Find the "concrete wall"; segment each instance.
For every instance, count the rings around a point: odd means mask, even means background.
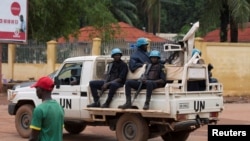
[[[210,63],[213,64],[214,68],[212,72],[213,72],[213,76],[217,78],[220,82],[222,82],[224,87],[225,95],[250,95],[250,57],[249,59],[250,53],[250,44],[248,43],[220,43],[204,42],[201,40],[199,40],[196,45],[197,48],[201,49],[202,53],[202,57],[205,59],[206,63]]]
[[[31,64],[19,63],[15,63],[15,57],[16,45],[14,44],[9,44],[8,47],[8,63],[2,63],[2,78],[3,80],[7,80],[7,82],[11,79],[16,81],[20,80],[21,81],[25,81],[31,79],[29,78],[34,78],[36,81],[39,77],[47,75],[53,72],[59,68],[61,64],[56,64],[56,52],[57,42],[55,41],[50,41],[48,42],[47,43],[47,64]],[[101,39],[97,38],[94,38],[93,41],[92,51],[91,54],[94,55],[100,55]]]
[[[8,79],[19,80],[29,80],[31,78],[38,79],[39,77],[47,75],[53,72],[54,70],[51,71],[48,66],[47,64],[31,64],[15,63],[13,67],[14,70],[13,77],[10,76],[7,68],[8,64],[2,64],[2,68],[3,68],[2,72],[4,75],[3,77]],[[55,71],[61,65],[59,64],[54,65],[56,66]]]
[[[250,95],[250,57],[249,59],[250,51],[250,43],[217,43],[203,42],[203,39],[197,37],[194,46],[202,51],[202,56],[206,63],[210,63],[213,64],[214,68],[212,72],[214,77],[218,79],[222,83],[224,87],[224,95]],[[57,53],[55,53],[56,42],[48,42],[48,47],[51,49],[48,49],[48,64],[20,64],[12,63],[14,64],[8,63],[9,64],[3,63],[2,68],[3,78],[18,80],[27,80],[33,77],[37,80],[40,76],[47,75],[55,70],[59,68],[60,64],[55,64],[55,56],[52,56]],[[96,55],[100,54],[100,39],[93,39],[92,55]],[[13,58],[7,61],[13,62]],[[13,47],[8,47],[11,48],[13,51]]]

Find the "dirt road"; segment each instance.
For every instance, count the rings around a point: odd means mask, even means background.
[[[245,103],[247,102],[242,103],[238,102],[231,102],[225,104],[225,110],[221,113],[220,118],[220,122],[219,120],[218,124],[250,124],[250,103]],[[14,122],[14,116],[10,116],[8,113],[7,103],[6,99],[6,95],[0,94],[0,140],[3,141],[27,141],[27,139],[24,139],[20,137],[16,131]],[[115,132],[108,129],[110,128],[106,127],[94,127],[88,126],[81,134],[77,135],[71,135],[64,131],[64,141],[81,141],[85,140],[98,141],[116,141]],[[192,133],[190,137],[189,136],[188,141],[207,141],[207,126],[205,126],[201,128]],[[151,139],[148,141],[162,141],[162,140],[159,136],[158,138]]]

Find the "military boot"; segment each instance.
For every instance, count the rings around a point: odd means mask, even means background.
[[[87,105],[87,107],[100,107],[100,102],[94,102],[94,103]]]
[[[127,109],[132,107],[131,98],[131,96],[126,96],[126,103],[122,105],[119,105],[118,108],[123,109]]]
[[[146,99],[143,109],[144,110],[148,110],[149,109],[149,105],[151,96],[147,96]]]
[[[102,108],[109,108],[109,106],[112,100],[112,98],[108,97],[106,101],[101,107]]]
[[[94,97],[94,103],[87,105],[87,107],[100,107],[99,97]]]
[[[123,109],[128,109],[132,107],[131,101],[126,101],[126,103],[122,105],[119,105],[118,108]]]
[[[144,105],[143,110],[148,110],[149,108],[149,102],[146,101]]]

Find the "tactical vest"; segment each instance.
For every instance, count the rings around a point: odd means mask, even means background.
[[[147,75],[149,81],[150,80],[156,80],[160,78],[160,74],[161,66],[160,64],[154,64],[156,65],[152,65]]]
[[[108,83],[110,81],[112,81],[118,78],[121,70],[120,69],[120,65],[121,67],[122,63],[117,63],[113,62],[113,65],[109,74],[110,76],[109,81],[108,79]]]

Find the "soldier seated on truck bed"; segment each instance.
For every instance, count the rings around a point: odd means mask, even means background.
[[[147,51],[147,48],[148,44],[149,44],[147,39],[143,37],[139,38],[138,37],[136,44],[136,48],[137,48],[135,52],[132,54],[131,54],[129,62],[129,68],[131,72],[135,72],[136,69],[142,67],[144,63],[150,63],[149,54]]]
[[[106,101],[101,107],[104,108],[108,108],[117,89],[123,86],[126,80],[126,77],[128,72],[128,68],[127,64],[123,61],[121,59],[122,53],[120,49],[118,48],[116,48],[111,51],[111,57],[115,60],[109,64],[106,79],[104,80],[93,80],[89,82],[89,84],[92,94],[94,101],[95,102],[86,106],[89,107],[100,107],[99,97],[97,91],[97,89],[101,90],[101,96],[104,91],[108,89],[109,89],[108,97]]]
[[[142,89],[146,89],[146,100],[143,108],[144,110],[148,110],[152,92],[155,89],[160,87],[164,87],[166,82],[166,75],[163,70],[164,67],[163,66],[160,61],[160,52],[156,50],[152,50],[149,56],[151,61],[151,64],[147,64],[145,73],[142,75],[141,79],[137,80],[127,80],[125,84],[126,103],[123,105],[121,105],[117,108],[125,109],[130,108],[132,107],[131,98],[131,88],[133,88],[137,90],[136,95]]]

